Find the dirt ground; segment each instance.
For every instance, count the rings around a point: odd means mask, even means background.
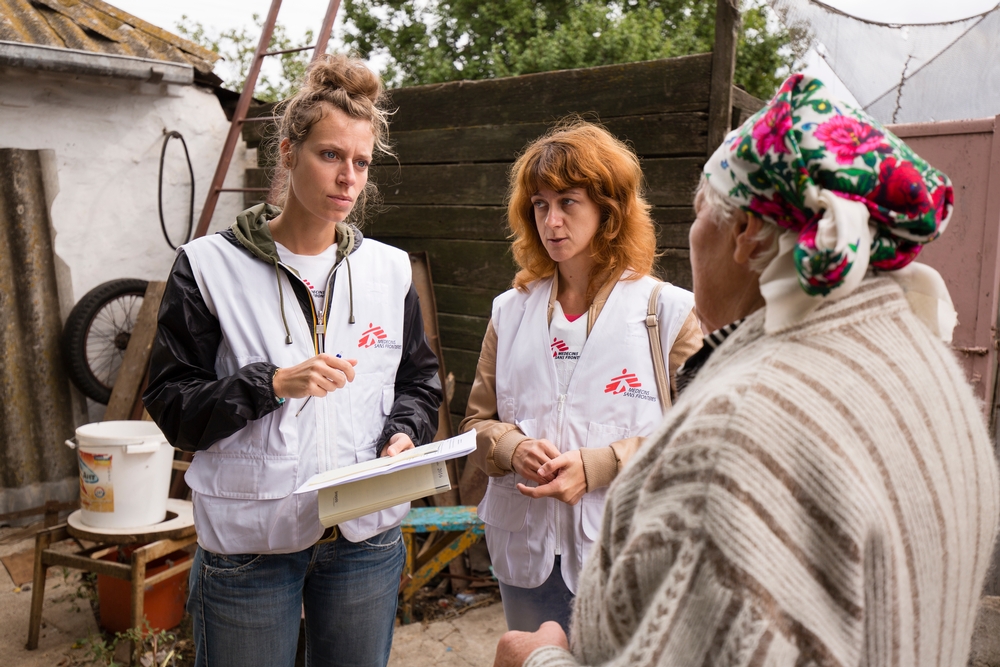
[[[6,567],[0,566],[0,665],[14,667],[90,667],[109,663],[94,660],[94,653],[101,650],[101,642],[107,640],[100,633],[91,604],[90,590],[77,571],[50,567],[46,586],[39,646],[34,652],[25,649],[32,593],[30,583],[20,586],[16,585]],[[496,644],[506,627],[496,588],[471,589],[465,603],[453,596],[425,589],[415,605],[414,618],[427,620],[396,626],[389,667],[444,667],[473,665],[487,667],[492,666]],[[33,550],[34,538],[11,541],[18,536],[17,529],[0,528],[0,559]],[[187,657],[177,665],[190,665],[190,640],[184,640],[182,631],[177,647]],[[12,565],[31,570],[27,554]],[[128,651],[123,641],[117,653],[117,661],[123,661]],[[69,551],[75,548],[74,542],[65,542],[55,547]]]

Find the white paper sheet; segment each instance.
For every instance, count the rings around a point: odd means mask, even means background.
[[[476,449],[476,435],[474,431],[469,431],[456,437],[420,446],[393,457],[385,457],[332,470],[315,475],[294,492],[303,493],[379,476],[392,472],[440,461],[448,460],[469,454]]]

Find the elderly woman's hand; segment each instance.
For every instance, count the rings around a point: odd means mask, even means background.
[[[540,484],[544,484],[552,480],[552,475],[543,476],[538,473],[539,468],[561,454],[552,442],[544,439],[538,440],[529,438],[520,442],[514,450],[511,461],[514,472],[529,480]]]
[[[509,631],[502,636],[497,646],[494,667],[520,667],[535,650],[544,646],[555,646],[569,650],[566,634],[558,623],[549,621],[542,624],[538,631],[533,633],[514,631]]]
[[[552,497],[571,505],[576,505],[587,491],[587,482],[583,465],[582,456],[579,450],[573,450],[560,455],[541,466],[537,472],[540,477],[549,478],[553,481],[536,487],[530,487],[518,483],[518,488],[521,493],[532,498]]]

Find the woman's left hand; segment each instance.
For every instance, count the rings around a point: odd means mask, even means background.
[[[521,667],[533,651],[544,646],[555,646],[569,650],[566,634],[558,623],[549,621],[542,624],[538,631],[533,633],[513,631],[509,631],[502,636],[497,646],[494,667]]]
[[[381,457],[387,457],[396,456],[404,451],[415,448],[415,446],[411,439],[405,433],[395,433],[389,440],[382,452]]]
[[[576,505],[587,491],[587,483],[583,465],[582,457],[579,450],[571,450],[560,455],[541,466],[538,470],[539,477],[555,476],[551,482],[534,487],[530,487],[520,483],[516,486],[522,494],[533,498],[552,497],[571,505]]]

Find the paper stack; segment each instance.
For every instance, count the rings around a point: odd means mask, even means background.
[[[325,472],[314,476],[295,492],[318,491],[320,521],[325,526],[332,526],[376,511],[449,490],[451,485],[445,461],[468,454],[475,450],[475,433],[471,431],[453,438],[417,447],[394,457],[385,457]]]

